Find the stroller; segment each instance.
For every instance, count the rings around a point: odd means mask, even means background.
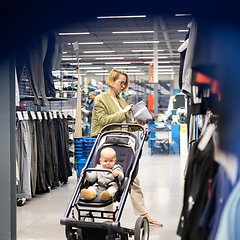
[[[115,180],[118,185],[118,190],[114,196],[107,201],[102,201],[97,197],[92,200],[86,200],[81,197],[81,190],[92,184],[85,179],[85,175],[79,179],[71,199],[64,216],[60,220],[61,225],[65,225],[65,232],[67,240],[112,240],[117,239],[126,240],[133,236],[135,240],[143,239],[148,240],[149,238],[149,223],[146,217],[142,216],[137,218],[134,229],[125,228],[120,226],[120,220],[126,201],[128,194],[131,190],[131,186],[138,171],[138,165],[142,152],[143,142],[148,140],[149,135],[149,131],[141,125],[139,124],[114,123],[106,126],[101,129],[97,137],[94,145],[89,155],[83,171],[100,171],[89,167],[91,162],[93,168],[98,164],[101,150],[106,147],[112,147],[116,152],[116,164],[120,164],[122,166],[124,174],[124,178],[120,184],[116,176]],[[136,136],[132,132],[124,131],[124,129],[128,129],[130,127],[139,128],[141,131],[139,143]],[[112,211],[104,211],[102,208],[113,203],[114,202],[120,202]],[[114,130],[110,131],[112,127],[118,127],[123,130]],[[106,215],[112,215],[113,217],[111,222]],[[112,171],[108,169],[104,169],[104,171]]]

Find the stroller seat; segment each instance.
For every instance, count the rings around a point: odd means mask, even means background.
[[[81,193],[78,202],[79,207],[80,206],[93,207],[104,207],[109,205],[116,201],[119,201],[122,192],[124,188],[125,182],[127,181],[130,168],[131,168],[133,159],[134,159],[135,150],[135,146],[136,138],[135,140],[133,136],[127,136],[112,134],[109,135],[104,137],[103,137],[96,152],[96,154],[93,158],[92,162],[92,166],[94,167],[98,164],[100,164],[100,154],[103,149],[107,147],[110,147],[114,149],[116,153],[116,164],[118,164],[122,166],[124,175],[124,178],[120,184],[119,182],[119,186],[118,190],[113,197],[111,197],[106,201],[101,201],[98,196],[95,198],[91,200],[87,200],[83,198],[82,199]],[[89,184],[86,180],[86,186],[90,185]]]

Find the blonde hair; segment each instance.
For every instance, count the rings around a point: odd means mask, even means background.
[[[112,156],[115,160],[116,156],[116,153],[114,149],[110,147],[107,147],[103,149],[102,150],[100,154],[100,158],[102,158],[102,155],[106,154],[107,155],[112,154]]]
[[[112,69],[112,70],[108,76],[106,80],[107,85],[110,87],[114,86],[113,85],[113,82],[117,80],[118,79],[120,75],[124,75],[126,78],[126,83],[124,88],[123,91],[126,91],[128,89],[129,85],[129,78],[126,72],[122,70],[114,69]]]

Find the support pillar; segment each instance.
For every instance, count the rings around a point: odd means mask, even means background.
[[[0,210],[0,215],[2,219],[0,226],[0,239],[9,240],[16,240],[16,171],[15,136],[15,77],[14,62],[13,58],[7,58],[0,61],[0,82],[1,86],[0,91],[0,110],[1,114],[0,127],[0,154],[1,158],[0,165],[0,201],[1,205]]]

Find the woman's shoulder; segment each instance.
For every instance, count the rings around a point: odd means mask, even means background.
[[[97,100],[103,99],[109,96],[110,96],[108,92],[106,91],[101,93],[95,97],[94,101]]]

